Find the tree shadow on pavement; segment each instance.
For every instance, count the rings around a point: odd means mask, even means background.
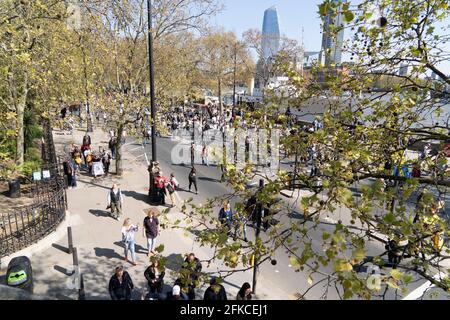
[[[139,201],[142,201],[148,203],[149,198],[147,194],[139,193],[138,193],[134,191],[122,191],[122,195],[123,194],[128,197],[131,197]]]
[[[216,182],[220,183],[221,182],[220,179],[217,179],[205,177],[199,177],[198,179],[203,181]]]
[[[148,250],[140,245],[135,243],[135,253],[138,254],[143,253],[147,254],[148,252]],[[113,243],[123,249],[125,248],[123,242],[121,241],[117,241]]]
[[[107,248],[103,248],[95,247],[94,249],[96,257],[101,257],[112,258],[123,259],[123,257],[116,252],[115,251],[114,249]]]
[[[184,261],[184,257],[180,254],[175,254],[173,253],[166,257],[166,268],[167,268],[174,271],[179,271]]]
[[[90,209],[89,212],[90,213],[98,217],[111,217],[111,216],[110,212],[103,210],[94,209]]]
[[[97,187],[109,190],[112,188],[110,187],[108,187],[94,183],[92,182],[79,179],[77,179],[77,182],[82,182],[82,183],[91,185]]]

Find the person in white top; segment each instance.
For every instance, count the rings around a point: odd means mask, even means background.
[[[128,261],[128,250],[132,251],[131,252],[132,263],[135,267],[137,265],[136,261],[135,248],[135,233],[138,232],[139,227],[139,223],[135,225],[131,223],[131,219],[130,218],[126,218],[123,225],[121,230],[122,234],[122,240],[124,244],[125,255],[124,259],[127,263]]]

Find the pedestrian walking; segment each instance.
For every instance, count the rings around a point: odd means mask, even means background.
[[[145,270],[144,275],[148,282],[149,288],[150,293],[152,294],[156,293],[161,294],[163,289],[164,283],[165,270],[159,263],[159,259],[157,259]]]
[[[204,294],[204,299],[202,300],[209,301],[223,301],[227,300],[227,297],[225,289],[219,282],[217,279],[217,277],[213,276],[210,281],[210,285],[206,290]]]
[[[74,165],[72,161],[69,160],[68,162],[69,178],[69,186],[73,188],[74,188],[77,186],[76,177],[76,170]]]
[[[139,227],[139,223],[135,225],[131,223],[131,219],[130,218],[126,218],[124,222],[121,230],[122,234],[122,239],[124,246],[124,252],[125,256],[124,259],[127,263],[128,261],[128,251],[132,252],[131,253],[132,264],[135,266],[137,265],[136,261],[135,248],[135,233],[138,232]]]
[[[194,166],[195,154],[195,149],[196,147],[194,142],[192,142],[191,145],[190,149],[191,161],[191,166]]]
[[[172,185],[175,191],[179,189],[179,183],[176,178],[174,174],[175,173],[171,173],[170,175],[170,179],[169,181]]]
[[[187,284],[186,290],[187,288],[188,296],[189,300],[195,300],[195,293],[196,283],[200,275],[202,269],[202,265],[198,258],[196,257],[194,253],[190,253],[184,261],[182,268],[183,271],[181,273],[188,279],[185,279]],[[176,283],[181,286],[182,282],[179,278]]]
[[[116,138],[113,136],[112,136],[109,141],[108,146],[111,152],[112,159],[115,159],[116,151]]]
[[[115,273],[111,278],[109,284],[109,292],[112,300],[131,300],[131,294],[134,287],[132,280],[128,273],[124,270],[123,266],[119,266],[115,268]]]
[[[166,186],[165,186],[171,200],[171,207],[175,207],[176,206],[176,202],[175,189],[170,181],[168,182],[166,182]]]
[[[150,137],[148,130],[145,127],[143,130],[143,144],[144,146],[148,144],[148,141]]]
[[[234,220],[235,222],[235,231],[234,240],[238,239],[237,238],[238,230],[239,232],[242,228],[242,233],[245,242],[248,242],[247,235],[247,228],[248,218],[244,212],[237,212],[235,213],[236,219]]]
[[[208,148],[206,144],[204,144],[202,150],[202,155],[201,153],[202,160],[202,164],[208,166],[209,166],[208,155]]]
[[[156,239],[159,234],[160,230],[159,229],[159,221],[157,217],[156,216],[159,212],[154,208],[150,208],[145,211],[147,216],[144,218],[143,225],[144,227],[143,232],[143,236],[146,237],[147,241],[148,254],[146,255],[149,256],[151,252],[152,254],[156,254],[154,250],[156,245]]]
[[[112,156],[108,150],[103,149],[102,152],[102,156],[101,154],[102,159],[102,163],[104,168],[105,175],[108,175]]]
[[[242,286],[238,293],[236,297],[236,300],[251,300],[252,298],[252,293],[250,284],[247,282],[245,282]]]
[[[190,172],[188,177],[189,183],[189,191],[190,193],[192,184],[194,185],[196,192],[194,193],[198,194],[197,183],[196,170],[193,166]]]
[[[122,213],[123,198],[121,192],[120,187],[119,189],[115,183],[111,188],[108,193],[107,202],[107,209],[111,208],[111,216],[117,220],[120,221],[120,216]]]
[[[227,233],[230,237],[231,233],[233,220],[233,214],[230,203],[226,201],[227,202],[224,202],[223,206],[219,212],[218,218],[224,228],[226,226],[228,229]]]
[[[165,204],[166,186],[167,180],[165,176],[163,175],[162,171],[158,171],[156,175],[154,183],[155,183],[156,188],[158,196],[159,196],[160,202],[162,205],[166,205]]]

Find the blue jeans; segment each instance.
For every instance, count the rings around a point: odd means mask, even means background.
[[[128,250],[132,251],[131,252],[132,262],[135,262],[135,245],[134,241],[130,241],[128,242],[124,242],[125,248],[125,258],[128,258]]]
[[[71,187],[76,187],[77,185],[76,179],[76,175],[74,175],[76,174],[72,175],[71,183]]]
[[[148,252],[154,251],[156,244],[156,237],[154,238],[147,238],[147,244]]]

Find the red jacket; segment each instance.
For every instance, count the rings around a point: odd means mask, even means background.
[[[161,177],[156,177],[155,179],[155,183],[157,187],[161,189],[165,188],[166,183],[166,179],[167,180],[165,176],[159,176]]]

